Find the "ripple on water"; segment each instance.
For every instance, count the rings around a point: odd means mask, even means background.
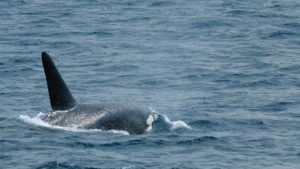
[[[260,108],[260,111],[269,112],[279,112],[287,110],[290,106],[294,105],[296,103],[291,102],[283,101],[279,102],[275,102],[265,105]]]
[[[218,138],[213,136],[202,136],[204,137],[200,137],[186,140],[179,141],[178,140],[177,145],[195,145],[199,144],[208,143],[214,142],[218,140]]]
[[[75,165],[71,165],[67,163],[62,163],[55,161],[49,161],[51,162],[46,162],[37,167],[37,169],[52,169],[56,168],[63,169],[96,169],[98,168],[88,167]]]
[[[214,121],[206,120],[195,120],[197,121],[193,121],[189,123],[190,126],[200,128],[212,128],[220,125],[219,124],[219,123]]]

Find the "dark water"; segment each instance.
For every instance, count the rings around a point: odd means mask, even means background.
[[[0,0],[0,163],[0,168],[175,168],[300,168],[300,1],[296,0],[246,0],[242,1],[236,0],[192,0],[188,1],[178,0],[145,0],[79,0],[75,1],[15,0]],[[76,99],[83,103],[94,103],[106,101],[119,101],[145,104],[157,111],[158,115],[152,130],[144,135],[128,135],[120,131],[93,131],[54,127],[49,126],[41,122],[40,115],[50,113],[50,107],[44,74],[40,57],[41,51],[47,51],[53,58]]]

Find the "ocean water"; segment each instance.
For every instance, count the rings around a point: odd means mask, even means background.
[[[208,0],[147,0],[62,0],[0,0],[0,168],[35,168],[39,169],[62,168],[300,168],[300,0]],[[155,124],[151,130],[142,135],[130,135],[123,131],[82,130],[48,125],[40,119],[51,111],[46,83],[40,56],[42,51],[49,52],[77,101],[83,103],[95,103],[111,101],[119,101],[148,105],[156,114]]]

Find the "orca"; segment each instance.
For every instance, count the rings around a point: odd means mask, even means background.
[[[126,131],[130,134],[143,134],[149,128],[151,128],[154,120],[154,115],[150,108],[144,106],[125,103],[113,102],[94,104],[81,104],[77,103],[67,86],[55,65],[50,56],[46,52],[42,52],[42,61],[46,78],[51,106],[52,109],[50,114],[46,115],[42,120],[52,125],[57,126],[87,129],[116,130]]]

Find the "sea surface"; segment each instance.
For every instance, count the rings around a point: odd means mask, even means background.
[[[249,168],[300,168],[300,0],[128,0],[0,0],[0,169],[8,169],[97,168]],[[141,135],[130,135],[124,131],[114,131],[88,130],[51,126],[40,119],[51,111],[46,81],[41,61],[41,51],[46,51],[53,59],[77,101],[83,103],[116,102],[126,102],[147,105],[156,113],[153,129]]]

